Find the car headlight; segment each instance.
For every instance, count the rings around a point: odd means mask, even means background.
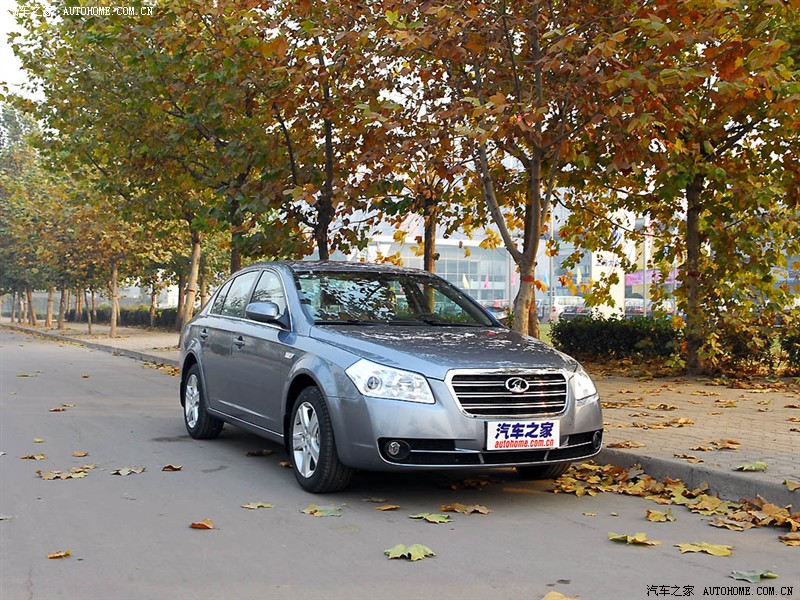
[[[346,373],[364,396],[430,404],[434,404],[434,398],[427,380],[422,376],[416,373],[396,369],[361,359],[346,369]]]
[[[591,378],[580,365],[570,379],[574,398],[577,406],[582,406],[598,400],[599,396],[596,388]]]

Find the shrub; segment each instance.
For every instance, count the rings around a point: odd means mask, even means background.
[[[596,317],[570,321],[560,320],[554,323],[551,328],[551,338],[556,348],[579,359],[586,360],[637,357],[666,359],[679,351],[681,341],[679,332],[675,330],[669,320],[646,317],[639,317],[631,319]]]

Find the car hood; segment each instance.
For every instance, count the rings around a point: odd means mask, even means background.
[[[449,369],[496,369],[500,368],[549,369],[575,370],[577,362],[538,340],[507,329],[474,327],[430,326],[316,325],[310,332],[312,338],[335,346],[367,359],[386,365],[417,372],[436,379],[443,379]]]

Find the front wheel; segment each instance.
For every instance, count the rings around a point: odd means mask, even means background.
[[[522,479],[534,480],[554,479],[564,474],[571,466],[571,462],[563,462],[554,464],[529,466],[519,466],[515,468]]]
[[[291,417],[292,451],[292,463],[295,476],[300,486],[307,491],[313,493],[322,493],[340,491],[349,484],[353,471],[340,462],[336,450],[332,425],[327,406],[320,390],[315,387],[307,387],[300,393],[293,408]]]
[[[207,412],[205,393],[201,383],[199,366],[195,364],[189,369],[182,393],[185,426],[190,436],[196,439],[209,439],[216,438],[222,430],[224,423]]]

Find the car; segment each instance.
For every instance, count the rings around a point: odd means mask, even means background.
[[[554,296],[556,297],[546,299],[544,309],[544,322],[555,322],[559,320],[566,308],[572,306],[583,305],[585,301],[583,297],[577,296]]]
[[[592,310],[590,307],[586,307],[582,302],[578,304],[568,305],[563,310],[559,318],[563,320],[569,321],[581,318],[591,318],[592,314]]]
[[[637,317],[645,317],[644,299],[630,298],[632,299],[626,299],[624,303],[624,317],[627,319],[631,319]]]
[[[524,479],[552,478],[564,473],[571,462],[595,456],[602,448],[603,424],[599,395],[591,378],[576,360],[534,339],[505,328],[475,300],[440,277],[424,271],[385,265],[328,261],[290,261],[250,265],[228,279],[181,332],[180,399],[186,431],[193,439],[217,438],[226,422],[285,446],[298,484],[312,494],[344,490],[356,471],[457,470],[514,467]]]
[[[492,305],[490,306],[484,306],[485,310],[492,314],[497,320],[505,325],[509,315],[508,308],[501,306],[496,306]]]

